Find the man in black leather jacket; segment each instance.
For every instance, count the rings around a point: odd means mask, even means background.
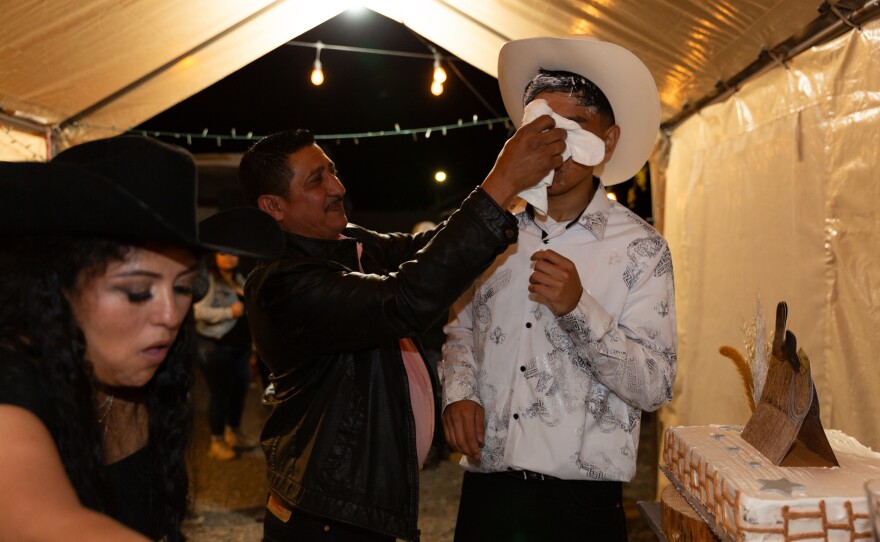
[[[285,131],[262,139],[243,156],[240,168],[241,185],[249,201],[276,219],[286,234],[286,251],[283,258],[258,265],[247,280],[245,296],[253,337],[260,355],[271,370],[275,389],[273,409],[261,438],[268,465],[269,498],[263,540],[308,540],[332,531],[338,540],[418,540],[417,518],[419,469],[430,440],[434,406],[429,387],[424,390],[428,370],[409,338],[416,338],[447,311],[448,307],[517,237],[517,223],[506,209],[513,197],[562,164],[565,134],[546,116],[520,129],[506,144],[489,175],[449,219],[434,230],[414,235],[376,233],[348,223],[342,201],[345,190],[335,173],[335,167],[307,130]]]

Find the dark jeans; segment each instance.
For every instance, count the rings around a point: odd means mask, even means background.
[[[454,542],[483,542],[488,541],[513,542],[578,541],[614,542],[627,542],[625,513],[622,504],[622,483],[572,480],[526,480],[507,473],[482,474],[466,472],[464,476]]]
[[[394,542],[396,537],[379,534],[342,523],[310,515],[297,510],[293,509],[289,520],[285,523],[267,509],[265,513],[263,542]]]
[[[219,345],[213,340],[199,337],[199,347],[201,364],[208,387],[209,394],[208,417],[211,434],[216,436],[223,435],[225,425],[235,428],[240,426],[249,380],[248,362],[251,352],[250,348],[235,348]]]

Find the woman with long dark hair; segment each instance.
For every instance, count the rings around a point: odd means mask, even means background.
[[[0,392],[0,540],[184,540],[179,525],[186,512],[188,481],[183,454],[191,431],[191,409],[187,397],[191,384],[191,303],[201,283],[199,257],[208,250],[240,251],[252,255],[272,255],[281,242],[275,225],[262,220],[260,211],[238,209],[204,225],[200,240],[195,220],[195,166],[189,153],[147,138],[124,136],[74,146],[47,163],[0,163]],[[215,242],[226,237],[230,244]]]

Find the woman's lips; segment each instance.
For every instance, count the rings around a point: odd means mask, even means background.
[[[170,345],[166,343],[159,343],[151,346],[143,350],[145,357],[156,364],[163,362],[170,349]]]

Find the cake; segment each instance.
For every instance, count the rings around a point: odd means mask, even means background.
[[[727,426],[696,426],[692,427],[671,427],[665,432],[663,457],[666,474],[687,500],[714,521],[716,528],[737,542],[806,541],[848,541],[873,538],[864,486],[868,480],[880,478],[880,455],[863,446],[855,439],[839,431],[826,431],[826,435],[839,462],[840,467],[776,467],[739,436],[742,428]]]

